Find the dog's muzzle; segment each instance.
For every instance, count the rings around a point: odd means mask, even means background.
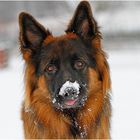
[[[63,97],[64,101],[65,99],[65,104],[70,106],[75,104],[77,100],[79,94],[80,86],[78,82],[76,81],[72,83],[73,82],[67,81],[62,85],[61,89],[60,87],[59,96]]]

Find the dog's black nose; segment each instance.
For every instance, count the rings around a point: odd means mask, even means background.
[[[64,96],[67,97],[75,97],[77,94],[77,90],[73,88],[67,88],[66,87]]]

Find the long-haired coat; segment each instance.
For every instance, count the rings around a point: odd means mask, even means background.
[[[111,112],[109,91],[111,87],[110,82],[109,68],[104,51],[102,50],[101,43],[101,34],[98,29],[97,23],[93,17],[90,5],[87,1],[82,1],[78,6],[72,19],[69,24],[65,34],[57,37],[53,36],[49,30],[45,28],[30,15],[24,12],[20,14],[19,19],[21,52],[26,63],[25,78],[25,97],[22,110],[22,118],[24,125],[25,138],[31,139],[60,138],[97,138],[110,138],[110,120]]]

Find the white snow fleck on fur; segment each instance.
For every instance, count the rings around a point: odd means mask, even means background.
[[[34,123],[36,126],[38,124],[35,120]]]
[[[52,101],[52,103],[55,103],[56,101],[55,97]]]
[[[60,90],[59,95],[64,96],[65,94],[65,90],[68,88],[74,88],[77,92],[77,96],[79,93],[80,86],[78,82],[76,81],[73,83],[69,81],[66,81],[62,86]]]
[[[91,112],[93,110],[90,108],[88,108],[88,111]]]

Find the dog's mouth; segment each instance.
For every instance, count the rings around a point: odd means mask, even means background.
[[[63,103],[63,107],[64,109],[69,108],[74,108],[78,107],[78,101],[79,103],[78,99],[79,98],[75,99],[66,99]]]
[[[67,100],[63,103],[67,106],[73,106],[77,101],[77,99],[69,99]]]
[[[87,99],[87,98],[86,94],[85,96],[79,96],[76,98],[67,98],[69,99],[65,98],[67,99],[63,98],[55,98],[54,101],[52,101],[55,108],[62,110],[65,109],[72,109],[73,108],[74,109],[83,107]]]

